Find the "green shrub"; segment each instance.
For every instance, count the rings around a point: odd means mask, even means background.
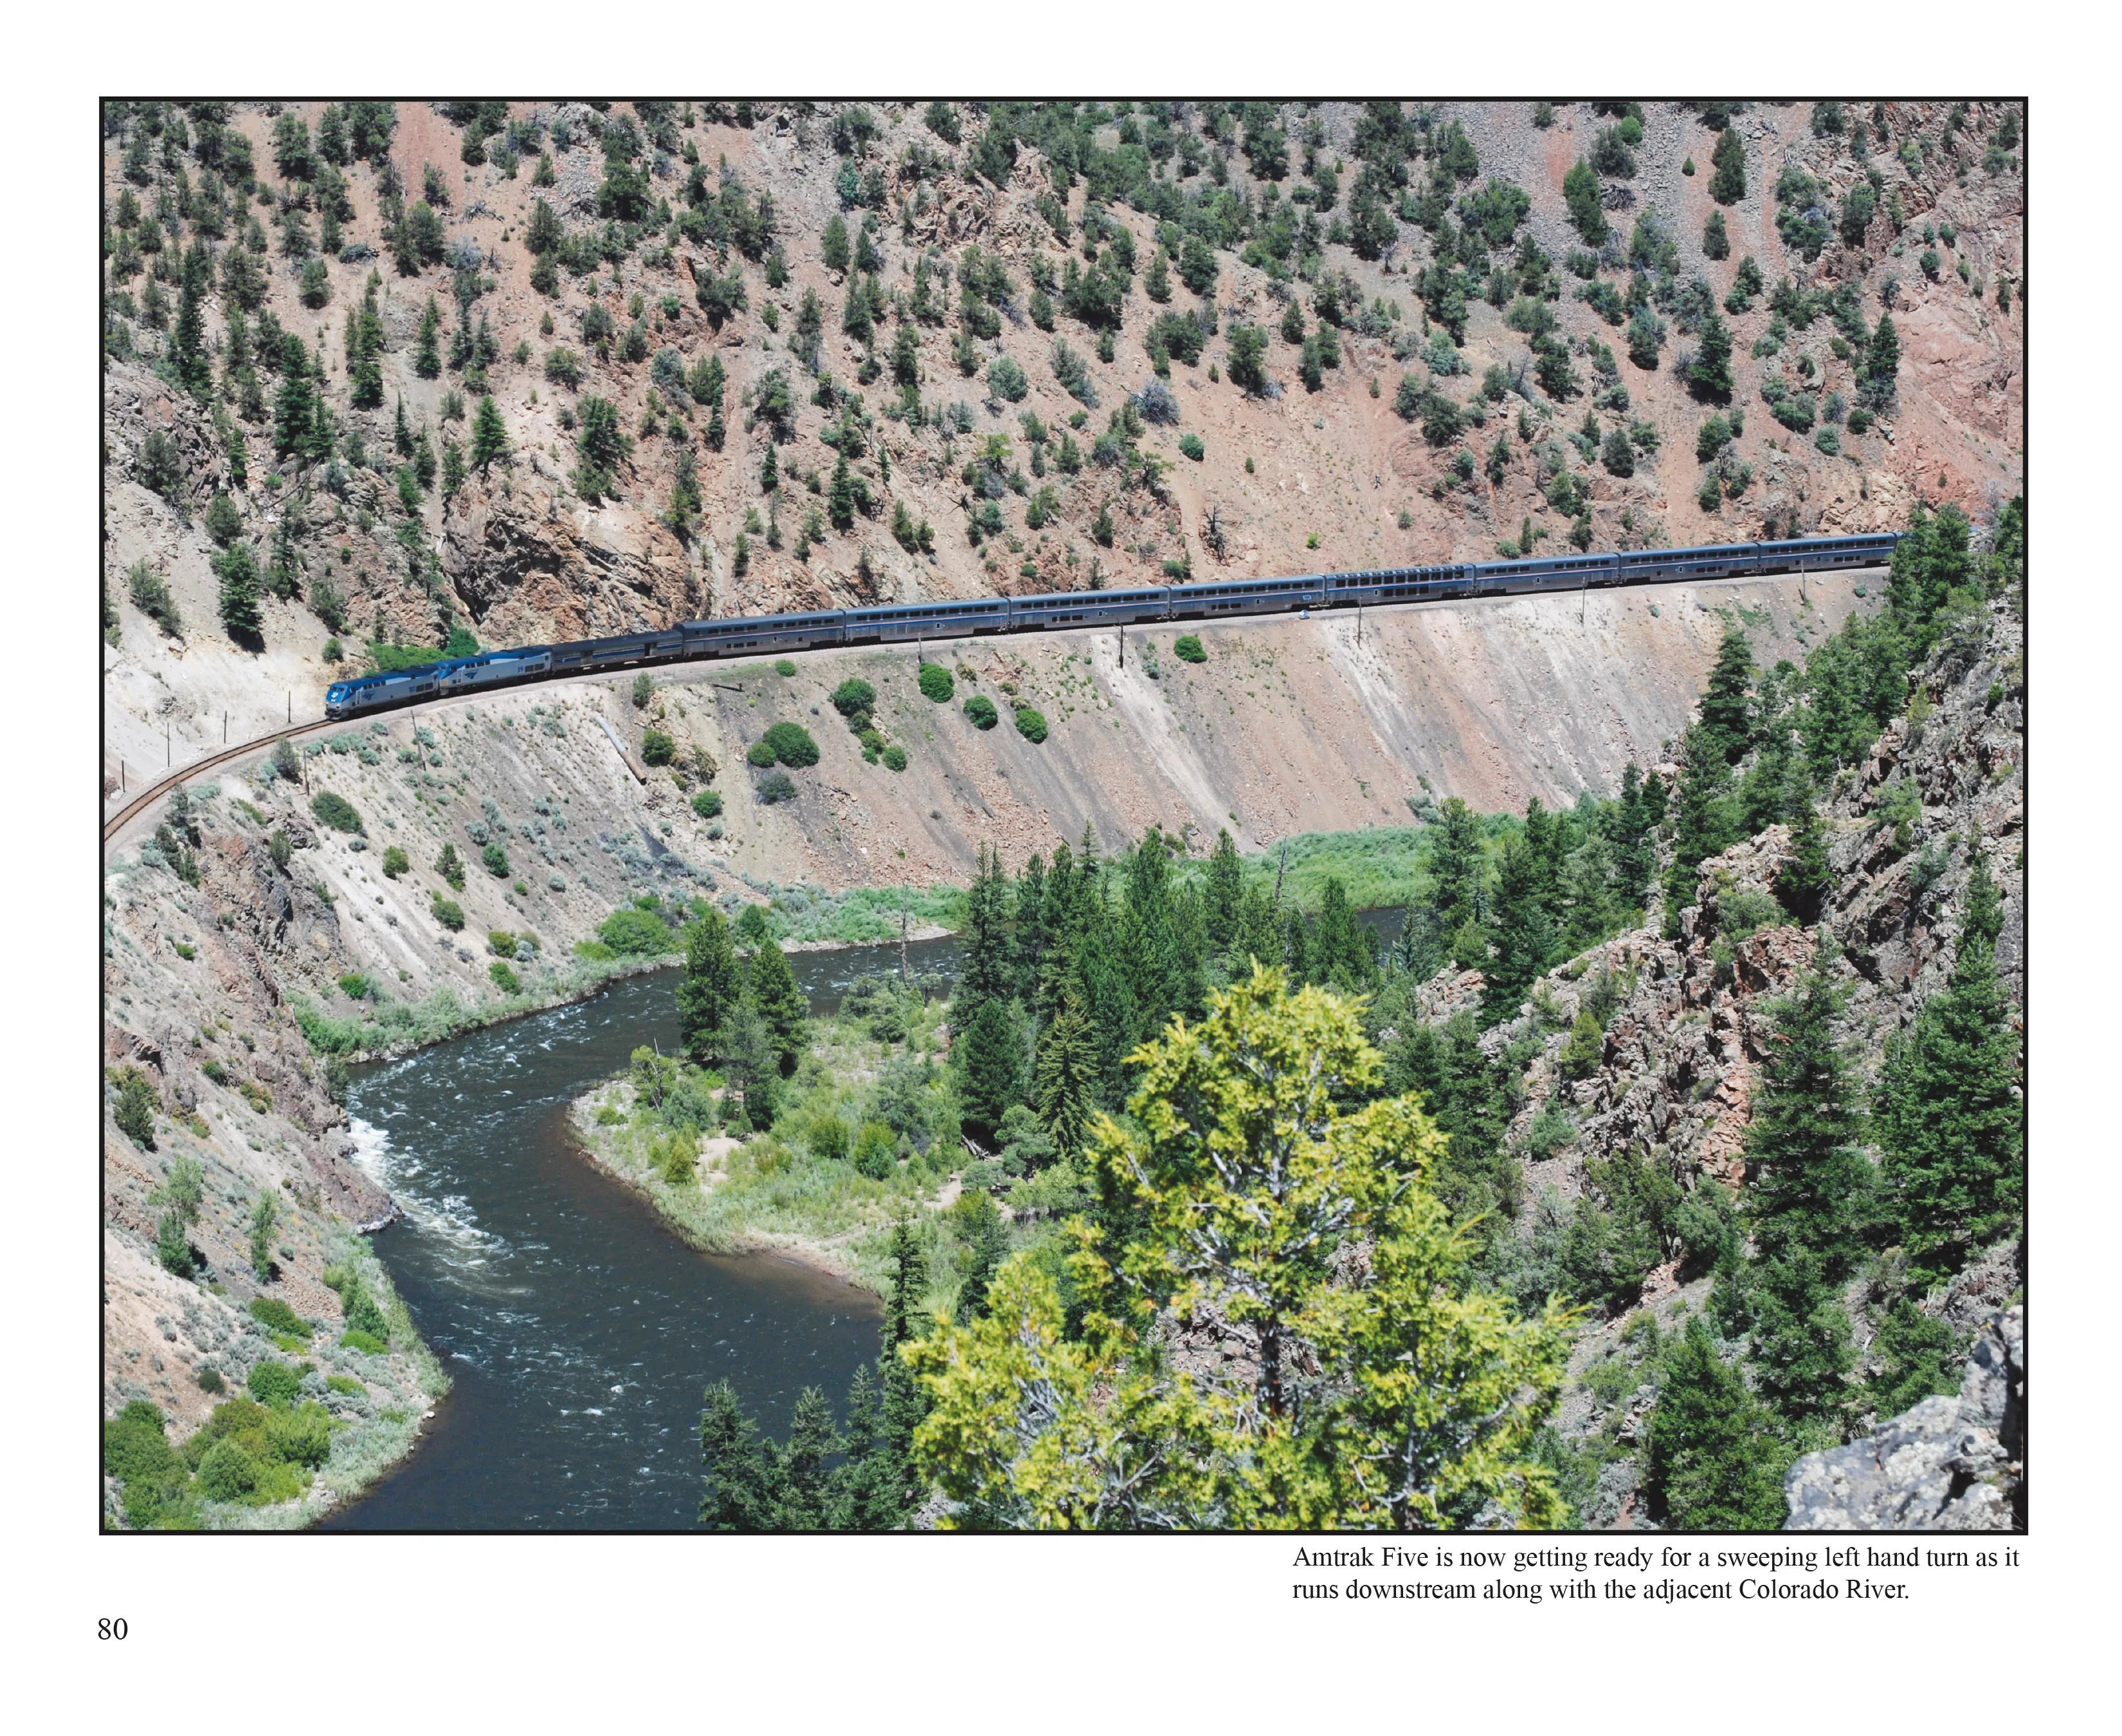
[[[485,870],[494,877],[506,879],[512,874],[508,856],[498,841],[488,842],[482,850],[481,860]]]
[[[1183,660],[1197,664],[1204,663],[1207,660],[1206,651],[1199,637],[1193,634],[1187,634],[1180,637],[1174,643],[1174,654]]]
[[[341,1346],[369,1355],[381,1356],[387,1353],[388,1345],[384,1339],[359,1328],[349,1328],[340,1337]]]
[[[946,702],[954,697],[955,684],[949,668],[937,664],[923,663],[918,680],[920,691],[934,702]]]
[[[786,773],[777,770],[760,781],[755,788],[755,797],[762,805],[771,805],[793,799],[797,793],[796,786]]]
[[[409,859],[405,851],[400,847],[394,845],[386,847],[382,857],[382,870],[386,878],[395,879],[406,873],[409,868]]]
[[[654,683],[650,674],[644,671],[637,674],[632,690],[633,702],[636,708],[646,708],[654,693]]]
[[[140,1070],[129,1066],[119,1074],[118,1100],[114,1117],[121,1132],[144,1150],[156,1150],[152,1118],[161,1104],[152,1084]]]
[[[907,750],[901,745],[894,742],[882,749],[881,757],[886,768],[895,772],[904,771],[909,763]]]
[[[462,931],[465,923],[465,913],[458,903],[437,894],[432,895],[431,914],[442,926],[451,931]]]
[[[461,890],[465,884],[465,874],[462,862],[452,842],[446,842],[437,860],[436,870],[453,889]]]
[[[269,1416],[265,1423],[265,1444],[269,1458],[284,1464],[313,1470],[321,1466],[330,1454],[331,1441],[330,1418],[322,1406],[311,1400],[293,1407],[288,1414]]]
[[[675,740],[665,731],[652,726],[644,730],[641,756],[647,764],[654,767],[667,766],[675,760],[676,751]]]
[[[775,762],[775,754],[773,747],[763,740],[751,744],[746,752],[747,763],[755,767],[762,768],[772,766]]]
[[[816,764],[820,756],[816,741],[802,726],[787,721],[770,726],[763,739],[780,763],[802,769]]]
[[[195,1476],[199,1491],[210,1500],[226,1502],[242,1500],[257,1487],[259,1469],[255,1461],[232,1439],[223,1438],[213,1443],[202,1458]]]
[[[503,993],[512,996],[521,992],[521,983],[509,964],[502,960],[497,959],[491,962],[488,968],[490,979]]]
[[[518,938],[512,931],[494,930],[488,931],[487,940],[489,950],[499,958],[510,959],[517,956]],[[530,950],[526,946],[526,952]]]
[[[287,1304],[277,1298],[259,1297],[252,1300],[247,1307],[250,1316],[276,1332],[307,1337],[312,1331],[311,1323],[295,1314]]]
[[[197,1370],[194,1378],[199,1389],[211,1394],[217,1394],[226,1390],[226,1384],[221,1374],[216,1370],[210,1367],[203,1367]]]
[[[876,695],[873,687],[867,682],[858,678],[849,678],[840,684],[831,694],[831,702],[844,716],[851,717],[859,712],[867,712],[873,710]]]
[[[975,693],[963,704],[964,713],[981,730],[993,729],[998,721],[998,712],[993,702],[984,695]]]
[[[793,660],[787,658],[783,658],[777,660],[774,665],[777,674],[785,678],[794,676],[797,671],[797,666]]]
[[[368,998],[372,992],[372,986],[367,976],[356,973],[342,974],[339,980],[339,987],[349,998],[358,1000]]]
[[[703,819],[712,819],[719,816],[723,810],[723,799],[721,793],[713,789],[703,789],[695,793],[691,799],[691,805],[694,812]]]
[[[1026,740],[1035,744],[1043,743],[1049,731],[1046,721],[1040,712],[1028,706],[1019,706],[1016,711],[1016,724],[1019,732]]]
[[[872,1180],[885,1180],[895,1172],[897,1164],[897,1138],[892,1129],[881,1122],[865,1122],[856,1136],[853,1163],[858,1173]]]
[[[350,802],[334,791],[319,791],[311,800],[311,811],[319,822],[326,826],[348,833],[358,834],[365,833],[365,826],[361,817]]]
[[[267,1360],[253,1365],[246,1383],[251,1398],[270,1408],[291,1404],[300,1389],[300,1377],[293,1368],[285,1363]]]
[[[1181,436],[1178,444],[1182,455],[1190,460],[1198,463],[1204,460],[1205,448],[1204,443],[1198,435],[1190,432]]]
[[[614,911],[598,927],[597,938],[619,956],[653,956],[675,950],[675,941],[669,926],[654,912],[630,906]]]

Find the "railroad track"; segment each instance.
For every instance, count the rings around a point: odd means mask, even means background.
[[[102,822],[102,842],[108,847],[128,826],[177,789],[219,767],[270,749],[283,738],[296,741],[322,731],[349,726],[355,720],[320,719],[309,723],[283,727],[191,762],[144,788]],[[502,689],[492,688],[436,698],[423,705],[394,709],[392,715],[414,715],[422,711],[473,702]],[[610,679],[616,672],[607,670],[568,674],[521,685],[563,685]],[[1264,621],[1288,621],[1287,613],[1234,616],[1201,624],[1224,628]],[[1829,574],[1744,575],[1734,579],[1697,581],[1706,585],[1752,581],[1755,577],[1821,578]],[[797,656],[829,655],[840,650],[881,648],[829,646],[780,653]],[[1435,607],[1435,602],[1381,605],[1376,613],[1392,613],[1401,608]],[[1845,569],[1833,576],[1858,577],[1877,568]],[[1076,630],[1093,634],[1113,630],[1109,627],[1094,627]],[[1451,600],[1461,601],[1496,601],[1502,598]]]

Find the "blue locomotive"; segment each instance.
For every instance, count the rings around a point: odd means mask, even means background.
[[[1702,547],[1580,554],[1179,585],[909,603],[682,623],[661,631],[495,651],[332,684],[326,693],[326,716],[334,720],[421,700],[533,679],[674,661],[760,656],[822,646],[888,643],[932,638],[1218,618],[1302,609],[1372,605],[1869,567],[1890,560],[1899,536],[1887,533]]]

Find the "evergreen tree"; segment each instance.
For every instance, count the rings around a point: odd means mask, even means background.
[[[1037,1003],[1049,939],[1046,874],[1041,856],[1036,852],[1029,857],[1017,884],[1013,955],[1013,993],[1028,1007]]]
[[[990,999],[1007,999],[1011,989],[1010,940],[1007,929],[1009,882],[998,852],[992,846],[982,845],[976,854],[976,871],[968,894],[966,926],[963,931],[961,972],[952,997],[951,1014],[954,1031],[969,1030],[981,1005]]]
[[[1098,1098],[1098,1057],[1080,996],[1073,981],[1063,983],[1054,1012],[1040,1036],[1035,1074],[1035,1105],[1041,1124],[1062,1155],[1071,1158],[1084,1147]]]
[[[1692,390],[1703,398],[1718,403],[1729,401],[1734,385],[1731,371],[1732,341],[1729,330],[1713,308],[1705,312],[1697,338],[1697,349],[1687,375]]]
[[[305,455],[311,443],[319,408],[312,385],[306,349],[299,338],[289,333],[284,338],[280,382],[274,404],[274,443],[276,455],[282,457]]]
[[[1536,978],[1545,970],[1554,945],[1554,927],[1540,893],[1535,849],[1521,838],[1506,838],[1499,857],[1493,927],[1496,957],[1486,972],[1483,995],[1483,1019],[1489,1024],[1515,1015]]]
[[[427,299],[420,323],[415,351],[414,370],[420,377],[430,380],[438,378],[442,369],[439,344],[441,316],[436,302],[432,294]]]
[[[1909,530],[1895,545],[1886,590],[1888,608],[1905,640],[1909,662],[1919,661],[1936,639],[1942,613],[1956,594],[1974,595],[1978,573],[1969,545],[1970,522],[1957,506],[1949,504],[1933,515],[1919,502],[1911,515]],[[1894,692],[1887,715],[1898,709],[1901,692]]]
[[[1432,903],[1444,933],[1453,934],[1469,923],[1479,925],[1484,912],[1484,862],[1479,819],[1459,796],[1448,797],[1441,808],[1441,827],[1431,856]]]
[[[722,1531],[757,1531],[769,1527],[772,1511],[756,1426],[744,1412],[733,1385],[725,1379],[708,1388],[699,1429],[705,1484],[698,1517],[702,1524]]]
[[[1752,744],[1752,722],[1750,698],[1755,672],[1750,643],[1744,631],[1735,626],[1727,626],[1699,704],[1699,716],[1701,730],[1729,765],[1737,765]]]
[[[1317,979],[1346,994],[1369,993],[1377,984],[1376,952],[1368,930],[1358,922],[1348,904],[1344,885],[1338,876],[1329,876],[1324,889],[1320,911],[1313,937],[1313,971]]]
[[[1673,824],[1673,857],[1666,883],[1666,927],[1668,936],[1677,936],[1680,911],[1696,900],[1697,870],[1702,861],[1728,847],[1734,840],[1735,821],[1729,797],[1730,769],[1719,740],[1699,723],[1690,726],[1683,740],[1684,763],[1675,801]]]
[[[1788,863],[1778,875],[1776,895],[1792,917],[1802,922],[1817,922],[1825,894],[1834,883],[1834,873],[1828,851],[1825,822],[1813,799],[1811,784],[1802,766],[1792,767],[1791,808],[1795,811],[1791,824]]]
[[[1229,951],[1238,930],[1243,892],[1242,866],[1236,848],[1227,828],[1220,828],[1208,861],[1204,913],[1208,942],[1210,950],[1219,954]]]
[[[700,515],[702,506],[694,458],[689,446],[680,448],[675,466],[670,503],[663,520],[681,542],[689,541]]]
[[[982,1001],[969,1026],[953,1046],[953,1057],[962,1075],[961,1101],[965,1125],[984,1137],[991,1136],[1010,1108],[1023,1100],[1023,1052],[1006,1001],[992,997]]]
[[[1877,1090],[1877,1125],[1889,1207],[1917,1282],[1933,1284],[1958,1271],[1972,1254],[2010,1232],[2023,1201],[2023,1103],[2019,1038],[1995,964],[1995,945],[2002,924],[2001,899],[1978,844],[1975,867],[1965,898],[1961,937],[1949,984],[1924,1003],[1909,1033],[1891,1047]]]
[[[1010,1249],[1007,1228],[990,1193],[979,1189],[963,1196],[956,1213],[964,1220],[963,1234],[967,1246],[967,1264],[961,1281],[954,1318],[961,1326],[984,1314],[994,1275]]]
[[[178,310],[171,336],[170,356],[180,384],[203,402],[211,401],[213,385],[213,360],[208,347],[204,321],[204,301],[212,281],[211,259],[203,242],[196,242],[185,254]]]
[[[708,905],[685,928],[686,959],[676,994],[681,1038],[695,1060],[703,1064],[717,1054],[723,1026],[744,993],[744,973],[731,940],[728,922],[721,912]]]
[[[1770,1421],[1736,1370],[1722,1363],[1703,1318],[1690,1318],[1680,1343],[1668,1355],[1660,1377],[1658,1401],[1646,1429],[1646,1483],[1653,1517],[1680,1531],[1777,1530],[1788,1515],[1780,1482],[1789,1455],[1775,1440]]]
[[[853,475],[844,450],[838,456],[828,492],[828,517],[834,529],[844,533],[852,529],[854,522],[855,509]]]
[[[807,1043],[807,1003],[779,946],[769,939],[761,943],[752,954],[747,974],[745,999],[764,1024],[770,1047],[783,1077],[792,1075]]]
[[[260,604],[264,586],[249,544],[238,542],[214,558],[213,564],[219,581],[218,609],[221,620],[233,641],[254,648],[262,643],[262,621]]]
[[[1802,1250],[1817,1258],[1829,1282],[1848,1276],[1858,1255],[1872,1174],[1859,1147],[1863,1136],[1847,1052],[1833,1029],[1847,998],[1831,973],[1833,944],[1823,929],[1811,964],[1789,995],[1776,1005],[1746,1139],[1750,1178],[1746,1202],[1758,1249],[1766,1260]]]
[[[1898,334],[1889,314],[1882,312],[1878,324],[1872,334],[1864,356],[1863,368],[1863,394],[1867,402],[1882,408],[1891,405],[1896,394],[1900,352]]]
[[[510,449],[505,423],[492,395],[482,396],[474,420],[470,462],[483,471],[495,460],[507,458]]]
[[[1745,147],[1736,129],[1727,125],[1720,133],[1712,152],[1713,174],[1709,190],[1713,199],[1721,205],[1736,204],[1746,196],[1746,183]]]

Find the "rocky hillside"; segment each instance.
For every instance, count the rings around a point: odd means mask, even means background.
[[[1940,104],[1700,107],[1492,105],[759,106],[688,104],[110,105],[105,114],[105,243],[106,691],[138,758],[181,750],[317,708],[321,685],[368,640],[437,645],[454,625],[501,645],[816,604],[1486,556],[1528,535],[1609,547],[1896,525],[1918,492],[1986,512],[2022,474],[2022,121],[2003,108]],[[1695,366],[1713,324],[1731,336],[1730,391]]]
[[[1508,1144],[1521,1163],[1521,1244],[1535,1271],[1547,1272],[1561,1225],[1574,1212],[1627,1208],[1620,1192],[1644,1164],[1693,1199],[1746,1199],[1747,1136],[1778,1008],[1815,957],[1816,933],[1793,923],[1776,893],[1793,862],[1789,828],[1778,824],[1704,862],[1674,936],[1658,918],[1578,958],[1537,982],[1521,1014],[1484,1034],[1484,1052],[1521,1066]],[[1852,1057],[1861,1089],[1876,1085],[1889,1043],[1946,985],[1962,929],[1965,898],[1979,851],[2003,899],[1996,967],[2012,1009],[2023,1005],[2025,926],[2024,628],[2003,602],[1956,625],[1916,674],[1908,708],[1837,782],[1825,810],[1831,884],[1818,913],[1844,1001],[1835,1034]],[[1593,1522],[1641,1525],[1642,1426],[1659,1396],[1653,1354],[1661,1337],[1709,1300],[1713,1277],[1681,1235],[1667,1241],[1666,1258],[1608,1299],[1577,1348],[1562,1434],[1589,1450],[1599,1472]],[[2022,1252],[2009,1242],[1989,1250],[1916,1304],[1964,1345],[1995,1311],[2017,1300],[2025,1277]],[[1880,1372],[1886,1305],[1905,1287],[1891,1258],[1852,1281],[1844,1295],[1863,1374]],[[1423,1010],[1435,1019],[1478,1001],[1480,976],[1444,974],[1423,991]],[[1858,1521],[1821,1510],[1827,1472],[1807,1472],[1797,1523],[1833,1526]],[[1910,1440],[1955,1432],[1942,1398],[1908,1426]],[[1913,1486],[1850,1495],[1858,1506],[1928,1498]],[[1601,1025],[1589,1054],[1572,1040],[1587,1008]],[[1981,1514],[1920,1522],[1992,1524],[2002,1510],[1988,1496]]]

